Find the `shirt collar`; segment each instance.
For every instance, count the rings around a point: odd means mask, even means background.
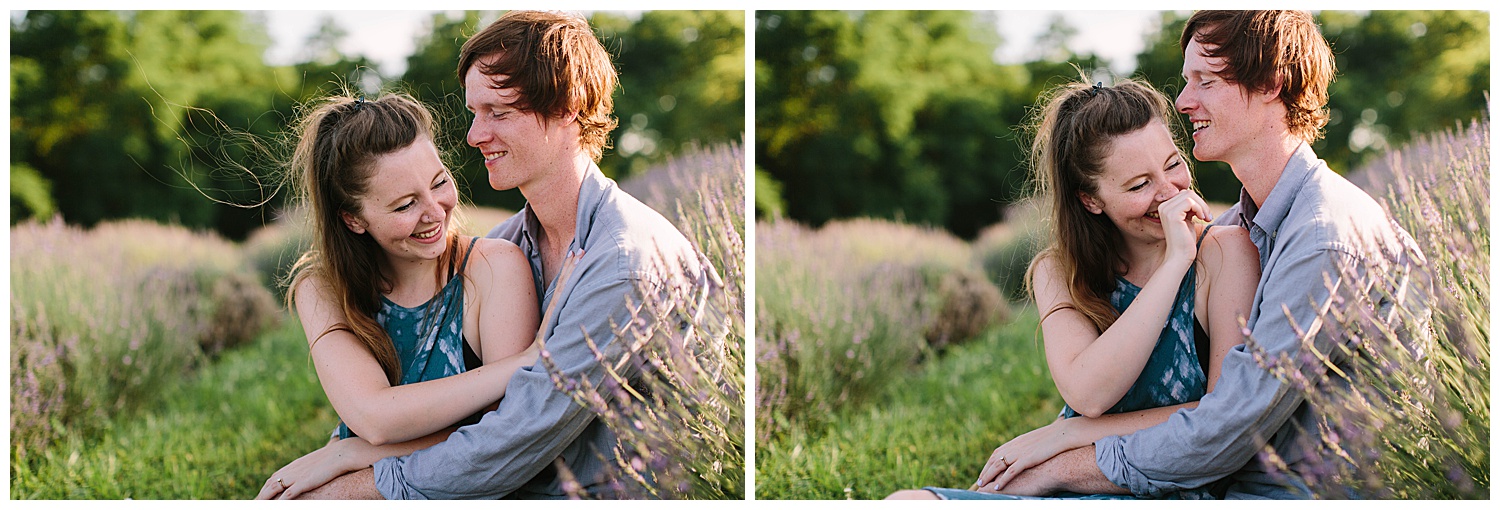
[[[1242,222],[1247,225],[1252,222],[1266,232],[1275,233],[1289,213],[1298,193],[1303,189],[1315,170],[1322,166],[1322,162],[1308,144],[1304,142],[1297,148],[1289,159],[1272,191],[1258,208],[1247,192],[1242,188],[1240,199]]]
[[[615,186],[614,181],[605,176],[595,163],[591,162],[585,174],[579,190],[578,205],[574,236],[569,245],[568,251],[588,248],[583,245],[595,221],[597,211],[604,201],[610,188]],[[529,201],[521,211],[523,218],[521,229],[523,235],[533,246],[537,246],[536,235],[541,227]]]

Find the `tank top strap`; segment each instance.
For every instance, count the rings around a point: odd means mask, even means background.
[[[1210,224],[1210,225],[1205,226],[1204,230],[1200,234],[1197,241],[1197,249],[1201,249],[1201,246],[1208,233],[1215,225]]]
[[[462,273],[472,252],[477,244],[479,237],[472,237],[468,249],[465,253],[463,259],[458,267],[457,272]],[[1201,244],[1201,237],[1199,243]]]
[[[467,264],[467,262],[475,247],[479,238],[477,237],[472,237],[468,248],[459,264],[456,266],[450,266],[448,277],[450,280],[457,275],[462,273]]]

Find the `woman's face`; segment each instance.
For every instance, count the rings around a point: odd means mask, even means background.
[[[1126,238],[1150,242],[1163,241],[1165,236],[1157,210],[1160,204],[1191,186],[1192,177],[1165,124],[1159,120],[1154,120],[1142,128],[1114,139],[1103,163],[1103,171],[1096,179],[1097,192],[1092,195],[1080,192],[1079,197],[1086,209],[1095,214],[1104,214],[1118,227]]]
[[[405,260],[435,260],[446,250],[445,238],[450,226],[450,214],[457,203],[457,192],[448,171],[443,165],[431,140],[423,135],[405,148],[377,157],[371,166],[369,181],[365,195],[359,198],[361,210],[358,214],[340,212],[346,226],[357,234],[368,233],[381,247],[390,261]]]

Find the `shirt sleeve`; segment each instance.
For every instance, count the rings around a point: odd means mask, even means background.
[[[1108,479],[1139,497],[1161,497],[1173,491],[1202,487],[1235,472],[1247,464],[1285,424],[1304,400],[1303,395],[1261,366],[1244,343],[1232,349],[1223,361],[1221,376],[1215,390],[1202,398],[1197,408],[1177,411],[1165,423],[1125,436],[1111,436],[1096,442],[1096,463]],[[1273,359],[1283,353],[1296,356],[1304,334],[1313,336],[1316,348],[1327,353],[1331,337],[1317,325],[1327,306],[1330,293],[1325,282],[1339,283],[1339,265],[1352,261],[1350,255],[1328,249],[1314,249],[1278,261],[1264,282],[1273,283],[1263,290],[1260,313],[1250,328],[1255,342]]]
[[[500,498],[512,493],[537,475],[577,439],[596,416],[566,393],[557,390],[545,365],[541,363],[518,370],[510,382],[504,400],[496,411],[486,413],[479,423],[460,428],[445,441],[406,456],[381,459],[373,467],[378,492],[388,499],[429,499]],[[626,324],[631,314],[627,300],[635,288],[634,280],[616,274],[593,282],[579,278],[560,306],[568,312],[561,313],[545,339],[547,354],[567,378],[582,378],[596,385],[604,378],[605,370],[586,345],[589,338],[605,352],[613,352],[614,334],[611,324]]]

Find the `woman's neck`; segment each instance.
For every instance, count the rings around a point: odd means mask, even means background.
[[[1122,275],[1128,281],[1142,287],[1150,279],[1165,260],[1167,245],[1165,240],[1153,242],[1125,240],[1125,261],[1128,265]],[[1195,240],[1205,226],[1198,224],[1191,225]]]
[[[449,256],[446,251],[443,256],[433,260],[391,260],[388,256],[381,264],[381,274],[390,285],[389,289],[380,289],[386,298],[403,306],[425,302],[438,292],[442,282],[441,269]]]

